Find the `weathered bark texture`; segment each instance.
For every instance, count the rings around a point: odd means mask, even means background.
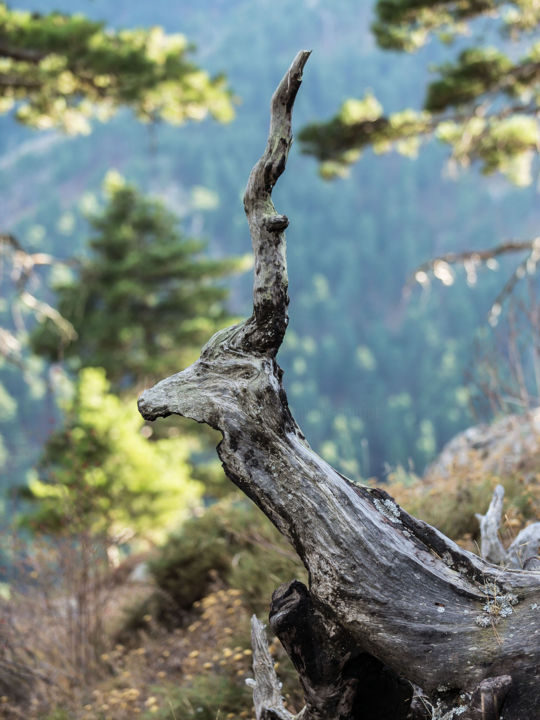
[[[244,201],[255,253],[254,311],[249,320],[215,334],[193,365],[142,393],[138,408],[147,420],[175,413],[206,423],[222,432],[218,452],[228,477],[256,503],[293,545],[309,572],[309,589],[295,582],[275,593],[270,620],[295,664],[307,697],[302,720],[330,720],[360,718],[367,720],[395,720],[402,717],[427,717],[423,708],[433,707],[432,717],[466,717],[496,720],[502,705],[505,720],[534,720],[540,703],[540,647],[537,622],[540,615],[540,573],[499,568],[466,551],[427,524],[406,514],[384,490],[354,485],[312,451],[290,413],[281,380],[282,373],[275,359],[286,329],[288,300],[284,232],[289,220],[276,212],[271,200],[273,186],[284,169],[291,142],[291,112],[309,53],[299,52],[272,98],[270,131],[266,150],[250,175]]]

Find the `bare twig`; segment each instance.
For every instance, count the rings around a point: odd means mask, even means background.
[[[57,311],[52,305],[39,299],[28,290],[28,285],[35,276],[35,269],[40,266],[47,266],[72,265],[74,261],[62,261],[47,253],[30,253],[25,250],[19,241],[12,233],[0,233],[0,256],[10,254],[12,265],[10,277],[15,289],[15,298],[33,312],[35,316],[48,318],[56,325],[65,341],[69,342],[77,338],[77,334],[72,324]],[[22,358],[23,352],[22,344],[18,336],[6,328],[0,328],[0,355],[22,367],[23,362]],[[22,314],[16,303],[12,303],[11,309],[15,326],[19,334],[24,334],[25,326]]]
[[[408,296],[415,284],[425,285],[429,279],[429,274],[432,273],[446,285],[453,284],[453,274],[450,267],[454,265],[463,265],[467,272],[468,278],[470,274],[476,279],[476,266],[495,264],[498,257],[528,251],[530,252],[518,265],[491,305],[488,319],[491,325],[496,325],[504,302],[512,293],[518,282],[525,277],[535,272],[537,264],[540,260],[540,236],[528,241],[517,241],[511,240],[489,249],[449,253],[434,257],[418,266],[408,278],[403,291],[404,297]]]
[[[520,262],[491,306],[490,314],[490,318],[497,318],[500,313],[501,308],[504,302],[512,293],[519,281],[528,275],[532,275],[536,270],[537,264],[540,259],[540,237],[536,237],[531,243],[531,251],[529,255]]]
[[[431,269],[433,265],[438,261],[444,261],[450,264],[461,263],[469,259],[480,262],[484,262],[490,259],[495,258],[503,254],[513,253],[532,249],[535,243],[538,243],[539,237],[529,241],[508,241],[492,248],[481,250],[466,251],[457,253],[450,253],[440,256],[429,261],[418,267],[418,270],[425,269]]]
[[[454,253],[447,253],[433,258],[417,266],[407,281],[406,288],[410,288],[416,283],[422,284],[427,278],[427,274],[432,272],[438,268],[441,264],[452,265],[460,264],[464,265],[469,262],[476,264],[484,264],[502,255],[511,254],[532,250],[540,245],[540,238],[534,238],[533,240],[523,241],[517,241],[511,240],[491,248],[482,250],[477,250],[465,251]]]

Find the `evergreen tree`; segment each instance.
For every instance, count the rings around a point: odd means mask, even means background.
[[[51,361],[70,359],[73,367],[103,367],[117,389],[126,389],[147,384],[180,370],[193,360],[193,355],[213,332],[230,321],[224,306],[227,290],[219,281],[239,267],[238,259],[212,260],[203,256],[204,243],[183,236],[177,226],[177,219],[158,201],[144,197],[115,173],[110,173],[105,184],[109,205],[90,221],[97,234],[90,241],[91,255],[81,261],[76,277],[55,287],[59,312],[73,327],[75,333],[63,334],[57,323],[47,319],[38,326],[32,336],[33,349]]]
[[[116,31],[79,13],[73,14],[58,11],[39,13],[12,9],[0,0],[0,115],[12,112],[18,122],[35,129],[57,129],[70,135],[90,133],[90,119],[108,120],[122,107],[130,107],[142,122],[161,120],[177,125],[190,121],[200,121],[210,116],[224,123],[233,117],[232,95],[223,76],[211,76],[192,61],[193,47],[182,34],[166,34],[161,27]],[[43,409],[44,401],[29,413],[40,430],[32,429],[29,443],[28,423],[24,421],[23,405],[36,406],[36,386],[46,385],[38,376],[43,367],[33,358],[28,358],[26,325],[21,319],[26,315],[49,317],[48,325],[58,324],[56,332],[68,339],[71,327],[46,300],[47,293],[34,294],[38,273],[33,271],[45,261],[55,272],[60,268],[54,255],[30,252],[36,247],[25,238],[22,243],[0,226],[0,260],[5,254],[14,271],[5,275],[11,279],[16,275],[16,282],[3,288],[5,297],[0,309],[0,371],[3,383],[0,387],[0,407],[10,409],[9,389],[17,388],[17,422],[4,422],[0,436],[0,463],[2,485],[20,484],[47,430],[43,415],[47,415],[50,424],[57,412]],[[27,388],[19,371],[24,365]],[[45,388],[38,388],[40,397],[44,396]],[[47,248],[55,241],[53,232]]]
[[[201,120],[209,114],[220,120],[230,120],[232,116],[231,97],[222,76],[211,77],[188,59],[192,47],[182,34],[166,35],[160,27],[113,32],[102,23],[89,20],[81,14],[69,15],[57,12],[42,15],[25,11],[11,10],[4,2],[0,2],[0,113],[15,109],[16,118],[22,123],[41,129],[57,127],[71,134],[90,132],[88,119],[93,115],[106,120],[121,106],[130,106],[141,120],[163,119],[170,123],[180,124],[188,120]]]
[[[201,121],[209,115],[225,123],[233,118],[232,98],[223,76],[211,77],[188,59],[193,48],[182,34],[166,35],[161,27],[113,32],[102,23],[90,20],[80,13],[71,15],[55,11],[47,14],[11,9],[0,0],[0,115],[15,108],[15,119],[24,124],[39,129],[57,128],[69,134],[86,134],[90,132],[90,118],[94,116],[103,121],[108,119],[121,107],[131,107],[141,121],[163,120],[178,125],[190,120]],[[43,262],[25,249],[18,239],[0,227],[0,256],[5,255],[16,264],[23,265],[26,279],[30,276],[35,265]],[[11,304],[21,303],[35,313],[55,315],[54,309],[28,293],[27,282],[18,282]],[[23,339],[8,326],[0,327],[0,355],[14,360],[13,347]],[[57,259],[48,255],[47,265],[55,265]],[[62,325],[62,317],[56,316]]]
[[[462,50],[454,61],[438,66],[438,78],[429,84],[422,111],[408,109],[387,115],[374,95],[369,93],[361,99],[348,99],[336,116],[327,122],[309,125],[299,134],[305,151],[321,160],[321,172],[328,177],[346,172],[347,166],[356,161],[364,147],[371,146],[379,153],[394,149],[406,155],[415,155],[420,141],[433,136],[450,146],[453,161],[464,166],[477,161],[485,174],[501,171],[519,186],[532,182],[531,164],[540,144],[538,121],[540,91],[540,42],[530,40],[540,21],[540,5],[528,0],[505,2],[496,0],[378,0],[376,7],[377,20],[372,26],[378,43],[384,49],[412,52],[424,45],[435,32],[443,42],[451,42],[460,35],[474,36],[477,31],[486,29],[477,22],[482,18],[503,34],[506,51],[487,45],[478,36],[474,44]],[[516,47],[508,47],[513,40]]]
[[[103,186],[109,200],[103,211],[90,219],[96,234],[90,241],[90,256],[81,260],[76,275],[56,286],[58,309],[64,320],[63,326],[46,317],[36,328],[31,339],[34,350],[54,362],[64,360],[72,371],[82,368],[77,376],[72,400],[64,404],[62,426],[49,437],[39,467],[39,479],[34,478],[23,495],[34,504],[24,519],[28,525],[50,533],[76,535],[89,532],[111,537],[126,527],[138,532],[169,527],[200,497],[203,485],[195,479],[196,475],[216,484],[215,468],[207,467],[198,472],[191,465],[190,452],[202,452],[201,438],[180,437],[175,428],[169,437],[150,441],[142,429],[131,392],[127,404],[109,390],[112,381],[115,391],[129,391],[182,369],[215,330],[231,321],[223,306],[228,290],[218,282],[239,266],[237,260],[209,260],[202,255],[204,243],[184,237],[178,229],[176,219],[159,201],[143,197],[116,173],[110,171]]]
[[[23,495],[34,504],[22,518],[22,522],[33,529],[58,535],[78,536],[87,532],[104,537],[110,541],[127,529],[155,537],[163,537],[166,529],[177,524],[188,509],[200,501],[203,486],[192,478],[188,460],[190,447],[183,437],[149,442],[142,431],[143,425],[134,402],[127,404],[111,393],[102,369],[87,368],[81,372],[72,397],[64,405],[64,425],[51,435],[38,468],[38,476],[33,478]]]

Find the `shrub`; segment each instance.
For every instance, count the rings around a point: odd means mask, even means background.
[[[262,612],[267,610],[273,590],[282,583],[295,578],[305,579],[306,573],[298,558],[287,542],[255,506],[247,501],[234,498],[220,501],[209,508],[200,516],[186,522],[179,533],[171,536],[158,555],[150,564],[150,569],[159,589],[181,609],[186,610],[208,593],[211,584],[217,582],[226,586],[240,589],[252,612]]]
[[[479,539],[479,524],[475,514],[484,514],[489,506],[495,486],[500,483],[505,488],[505,497],[501,532],[503,543],[508,545],[527,522],[536,518],[540,510],[538,488],[540,473],[540,462],[534,472],[512,472],[505,475],[487,474],[475,452],[471,452],[470,465],[456,467],[447,476],[435,475],[422,479],[399,471],[390,475],[388,491],[406,511],[436,527],[449,537],[479,552],[474,541]]]

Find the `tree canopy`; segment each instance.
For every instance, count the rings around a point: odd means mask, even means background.
[[[43,15],[26,11],[12,10],[2,1],[0,7],[0,113],[15,109],[15,116],[21,123],[42,129],[57,127],[70,134],[90,132],[89,118],[107,119],[122,106],[131,107],[140,119],[146,121],[161,119],[178,125],[188,120],[201,120],[209,114],[223,122],[233,117],[231,95],[222,76],[211,77],[188,58],[193,48],[182,34],[167,35],[159,28],[112,31],[102,22],[93,21],[80,14],[70,15],[54,12]]]
[[[540,44],[532,35],[540,20],[539,4],[528,0],[505,2],[498,0],[442,0],[435,2],[427,0],[378,0],[373,30],[380,47],[388,50],[414,52],[434,35],[447,44],[462,36],[473,37],[466,48],[460,39],[458,57],[435,68],[439,76],[428,85],[422,110],[407,109],[386,115],[376,96],[369,92],[363,98],[346,100],[337,114],[330,121],[308,125],[300,134],[304,151],[315,156],[321,163],[321,172],[328,177],[343,174],[349,165],[357,160],[364,146],[372,146],[377,153],[394,149],[405,155],[415,155],[421,141],[433,136],[450,147],[452,160],[463,167],[477,161],[484,173],[502,172],[519,186],[532,182],[531,164],[539,146],[540,137],[538,125],[540,78]],[[481,19],[490,24],[486,36],[491,39],[495,30],[502,32],[504,51],[478,36],[487,26],[478,24]]]

